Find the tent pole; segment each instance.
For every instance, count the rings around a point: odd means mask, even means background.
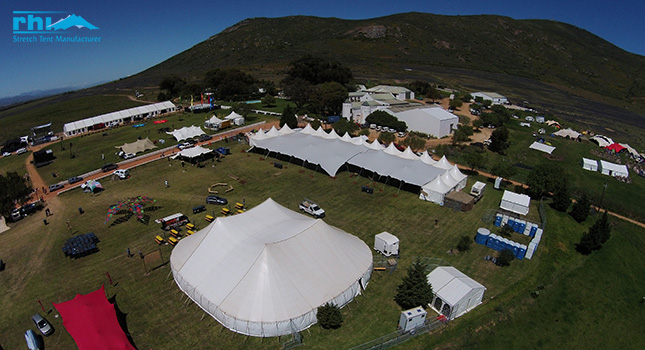
[[[400,185],[397,192],[397,197],[401,189],[403,183],[404,182],[400,181]]]

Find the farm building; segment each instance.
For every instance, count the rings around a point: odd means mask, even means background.
[[[201,308],[228,329],[241,334],[260,337],[271,337],[285,335],[304,330],[317,322],[316,316],[317,308],[329,302],[342,307],[351,301],[365,289],[371,277],[373,259],[371,249],[360,239],[324,222],[287,209],[270,198],[261,204],[241,214],[218,218],[202,230],[181,240],[171,253],[170,264],[174,279],[180,289]]]
[[[530,197],[527,195],[519,194],[511,191],[505,190],[500,204],[500,208],[522,215],[525,215],[529,213]]]
[[[588,159],[583,157],[582,160],[582,165],[583,169],[593,171],[598,171],[598,161],[596,160]]]
[[[492,105],[507,104],[509,103],[507,98],[504,96],[495,92],[475,92],[470,94],[473,98],[480,97],[484,100],[492,101],[491,102]]]
[[[432,309],[451,320],[461,316],[470,311],[482,303],[483,296],[486,289],[485,287],[453,267],[445,266],[441,266],[436,268],[427,275],[427,281],[432,287],[434,295],[432,303],[430,305]]]
[[[170,101],[141,106],[88,118],[65,124],[63,128],[65,136],[71,136],[116,125],[123,123],[127,123],[157,116],[166,113],[176,111],[177,107]]]

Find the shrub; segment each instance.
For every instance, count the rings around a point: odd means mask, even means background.
[[[463,235],[460,239],[458,243],[457,248],[460,252],[465,252],[469,250],[472,243],[472,239],[466,235]]]
[[[509,266],[510,264],[515,258],[513,251],[509,249],[503,249],[499,254],[497,258],[497,264],[500,266]]]
[[[317,312],[317,319],[320,326],[325,329],[336,329],[340,328],[343,322],[342,314],[339,307],[334,304],[330,303],[326,303],[325,305],[318,307]]]

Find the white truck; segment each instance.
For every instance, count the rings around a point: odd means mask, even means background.
[[[325,217],[325,211],[319,206],[314,202],[310,200],[305,198],[299,205],[299,209],[304,212],[309,214],[317,218],[321,218]]]
[[[472,186],[470,193],[471,195],[475,197],[475,203],[479,201],[483,195],[486,185],[485,183],[478,181]]]

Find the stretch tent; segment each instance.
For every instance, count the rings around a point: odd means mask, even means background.
[[[284,335],[304,330],[316,322],[317,308],[329,302],[341,307],[347,304],[367,286],[372,272],[372,251],[362,240],[322,221],[287,209],[270,198],[261,204],[241,214],[218,218],[202,230],[181,240],[171,253],[170,266],[176,283],[196,304],[227,328],[235,332],[251,336],[268,337]]]
[[[150,138],[146,138],[141,140],[138,140],[132,143],[125,143],[120,146],[115,146],[115,148],[120,149],[126,153],[136,154],[148,150],[152,149],[156,147],[153,142],[148,139]]]
[[[519,214],[524,215],[528,214],[529,210],[530,201],[530,197],[528,195],[520,194],[511,191],[505,190],[500,204],[500,208]]]
[[[53,303],[55,307],[60,313],[63,320],[63,324],[74,340],[80,350],[135,350],[120,325],[116,315],[115,306],[108,301],[105,294],[104,285],[101,288],[95,291],[85,295],[77,294],[74,299],[59,304]]]
[[[486,289],[485,287],[453,267],[442,266],[436,268],[427,275],[427,281],[432,287],[434,295],[432,303],[430,305],[434,310],[452,320],[470,311],[482,303],[483,296]]]
[[[205,134],[205,133],[200,127],[192,125],[192,126],[188,127],[184,127],[180,129],[176,129],[171,132],[167,132],[167,134],[169,134],[176,138],[178,142],[198,136]]]

